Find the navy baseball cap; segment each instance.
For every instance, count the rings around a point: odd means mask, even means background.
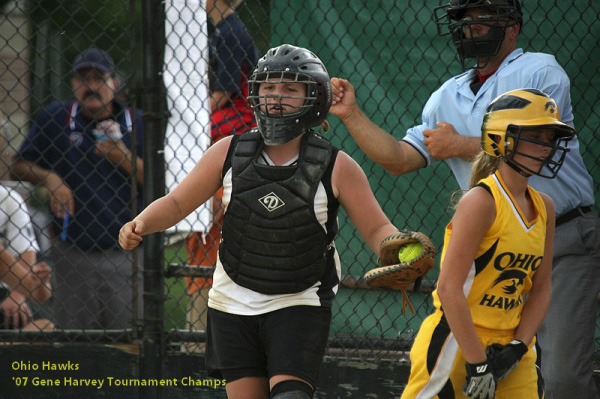
[[[113,61],[109,54],[96,48],[90,48],[78,55],[75,59],[72,71],[74,73],[83,68],[92,68],[101,71],[101,72],[113,74],[116,69]]]

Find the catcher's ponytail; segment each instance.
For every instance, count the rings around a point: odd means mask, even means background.
[[[475,160],[472,169],[472,173],[469,188],[473,187],[481,180],[494,173],[499,167],[501,161],[501,157],[495,157],[484,152],[485,151],[480,151]]]

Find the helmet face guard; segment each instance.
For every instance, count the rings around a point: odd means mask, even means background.
[[[522,12],[518,0],[452,0],[447,4],[434,8],[434,18],[438,28],[438,34],[442,36],[451,35],[453,42],[456,47],[462,68],[466,68],[466,59],[475,59],[476,65],[470,68],[477,69],[484,68],[489,62],[490,58],[498,54],[502,43],[505,37],[506,28],[519,24],[522,26],[523,20]],[[473,25],[482,25],[490,28],[488,34],[483,37],[473,38]],[[479,18],[473,19],[465,14],[470,9],[483,9],[483,13]]]
[[[493,156],[501,158],[515,170],[525,176],[536,175],[547,178],[554,178],[560,169],[569,150],[566,143],[575,136],[575,129],[561,122],[558,107],[554,100],[544,93],[536,89],[522,89],[511,91],[500,96],[493,101],[488,108],[483,122],[481,143],[484,151]],[[522,151],[522,142],[527,142],[549,148],[548,155],[541,157],[537,157]],[[554,133],[551,142],[536,139],[526,132],[533,132],[541,130],[550,130]],[[536,171],[514,157],[519,156],[540,162],[540,166]]]
[[[290,141],[313,127],[321,125],[326,118],[332,101],[329,75],[325,67],[318,57],[306,49],[285,44],[278,47],[270,49],[264,57],[259,60],[257,67],[249,80],[249,94],[248,99],[255,113],[258,128],[266,145],[280,145]],[[288,84],[290,83],[302,83],[306,88],[305,94],[296,96],[259,95],[260,84]],[[303,99],[303,103],[294,110],[284,112],[283,109],[292,107],[289,100]],[[267,104],[271,106],[275,103],[280,105],[280,111],[275,112],[271,111]]]
[[[544,125],[532,127],[509,125],[505,138],[506,140],[503,159],[504,158],[506,162],[518,168],[520,173],[530,176],[535,175],[546,178],[554,178],[560,169],[569,150],[567,146],[568,141],[572,139],[573,136],[570,130],[554,125]],[[520,151],[520,145],[523,141],[551,148],[547,157],[536,157]],[[548,142],[528,137],[522,133],[525,131],[540,130],[543,129],[550,129],[555,131],[554,141]],[[528,167],[514,158],[518,155],[541,162],[541,166],[536,170]]]
[[[316,84],[310,76],[298,73],[276,71],[259,73],[252,77],[253,84],[260,88],[260,84],[273,84],[271,85],[294,83],[301,83],[306,87],[303,95],[296,96],[264,95],[258,93],[252,95],[250,101],[257,117],[259,129],[267,145],[277,145],[286,143],[304,132],[300,123],[300,118],[311,110],[317,99],[315,95],[316,91]],[[293,106],[289,100],[302,100],[303,104],[299,106]],[[272,111],[273,104],[278,105],[279,111]],[[295,110],[284,112],[285,108]]]

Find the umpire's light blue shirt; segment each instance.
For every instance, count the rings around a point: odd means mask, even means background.
[[[498,96],[508,91],[523,88],[536,88],[550,95],[558,104],[563,122],[573,126],[573,116],[570,97],[570,82],[565,72],[552,55],[540,53],[524,53],[522,49],[517,49],[508,56],[496,72],[482,85],[477,94],[473,94],[470,85],[476,74],[475,70],[471,70],[448,80],[431,96],[424,108],[422,115],[422,124],[409,129],[403,140],[415,147],[427,161],[427,165],[432,164],[435,160],[424,144],[423,130],[437,128],[436,122],[444,121],[452,124],[459,133],[467,136],[480,137],[482,123],[487,106]],[[592,178],[585,168],[579,149],[579,142],[576,138],[568,143],[570,150],[560,171],[555,179],[548,179],[537,176],[530,177],[530,186],[551,196],[556,205],[556,214],[561,215],[579,206],[590,206],[594,203]],[[472,164],[457,157],[446,160],[462,189],[467,189],[471,175]]]

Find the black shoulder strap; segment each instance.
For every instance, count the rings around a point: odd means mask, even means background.
[[[233,136],[223,166],[221,180],[223,179],[228,170],[232,167],[235,161],[235,168],[240,167],[243,169],[253,158],[250,154],[252,151],[252,142],[258,139],[260,142],[260,135],[256,129],[257,135],[252,135],[254,129],[241,134]],[[233,161],[233,159],[236,159],[241,156],[245,159],[241,160]],[[240,147],[241,153],[238,155],[238,147]],[[259,148],[263,148],[261,144]],[[259,152],[255,152],[256,155]]]
[[[493,198],[493,195],[490,187],[486,184],[482,182],[480,182],[473,187],[480,187],[484,188]]]
[[[303,156],[303,162],[301,163],[305,169],[305,175],[314,180],[310,183],[321,181],[330,166],[332,157],[333,147],[328,140],[327,140],[317,132],[311,130],[306,134],[306,138],[302,142],[303,147],[300,151]],[[315,166],[319,168],[319,173],[314,173],[315,169]]]
[[[238,136],[235,145],[232,141],[233,152],[231,162],[231,166],[235,174],[245,169],[260,153],[264,144],[258,129],[253,129]]]
[[[231,157],[233,156],[233,152],[239,137],[238,135],[234,135],[230,143],[223,166],[222,170],[221,181],[222,181],[227,172],[231,167]]]

